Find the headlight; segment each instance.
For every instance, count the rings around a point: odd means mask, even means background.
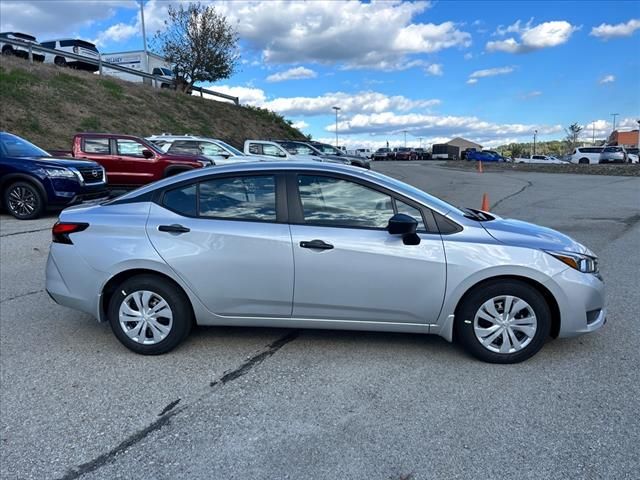
[[[76,176],[74,172],[70,170],[66,169],[53,169],[45,168],[44,171],[47,176],[54,178],[76,178]]]
[[[581,272],[597,274],[598,272],[598,262],[597,258],[581,254],[569,252],[559,252],[547,251],[547,253],[571,267]]]

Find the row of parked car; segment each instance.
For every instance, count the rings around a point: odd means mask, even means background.
[[[89,200],[96,200],[108,197],[112,188],[133,188],[193,169],[235,163],[262,161],[311,161],[347,165],[370,169],[369,159],[348,154],[330,145],[319,142],[282,140],[246,140],[243,152],[221,140],[202,136],[161,134],[144,138],[128,135],[96,133],[79,133],[74,136],[70,150],[58,150],[46,151],[15,135],[0,131],[0,195],[2,206],[17,219],[35,219],[48,209],[59,208]]]
[[[372,155],[372,160],[383,161],[427,160],[431,158],[431,154],[426,149],[422,148],[399,147],[395,148],[378,148]]]

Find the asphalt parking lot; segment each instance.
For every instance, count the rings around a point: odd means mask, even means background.
[[[636,479],[640,468],[640,372],[640,178],[520,172],[470,172],[446,169],[436,162],[378,163],[374,168],[411,183],[457,205],[480,207],[482,193],[487,193],[495,213],[541,224],[571,235],[598,253],[608,289],[609,322],[602,330],[589,336],[551,341],[535,357],[522,364],[503,366],[480,363],[440,338],[401,334],[237,328],[198,328],[176,351],[161,357],[142,357],[128,351],[115,339],[107,325],[53,303],[44,291],[44,269],[54,215],[36,221],[18,222],[3,214],[0,218],[0,353],[1,383],[0,476],[14,479],[178,479],[441,479],[445,478],[592,479]]]

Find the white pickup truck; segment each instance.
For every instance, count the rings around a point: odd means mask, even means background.
[[[524,158],[514,158],[513,162],[516,163],[541,164],[568,164],[569,162],[561,160],[554,156],[540,155],[534,155]]]
[[[264,157],[268,157],[274,160],[289,161],[322,161],[321,157],[302,154],[298,154],[297,152],[289,151],[276,142],[260,140],[246,140],[244,144],[244,151],[245,155]]]

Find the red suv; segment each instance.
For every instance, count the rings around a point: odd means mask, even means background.
[[[167,154],[151,143],[142,138],[126,135],[87,133],[81,133],[74,136],[72,152],[73,157],[80,159],[89,159],[99,163],[106,169],[109,186],[137,186],[142,185],[189,170],[212,165],[212,162],[204,157],[192,155]]]

